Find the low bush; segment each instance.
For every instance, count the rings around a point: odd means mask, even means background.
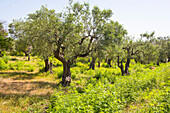
[[[10,63],[9,65],[9,69],[12,70],[16,70],[16,67],[14,63]]]
[[[105,63],[102,63],[102,67],[109,68],[110,67],[109,64]]]
[[[115,82],[116,78],[115,74],[114,76],[114,71],[111,69],[107,69],[101,68],[96,70],[94,78],[95,78],[99,80],[100,78],[100,81],[104,82],[102,83],[107,83],[108,82],[112,84]]]
[[[29,72],[33,72],[35,69],[35,67],[30,65],[29,66],[28,68],[27,66],[27,71]]]
[[[95,71],[91,69],[87,70],[85,70],[83,74],[88,75],[94,76],[95,75]]]
[[[5,63],[7,64],[10,59],[9,56],[4,56],[2,57]]]
[[[5,63],[4,59],[0,58],[0,70],[4,70],[8,69],[8,65]]]
[[[130,110],[129,106],[134,104],[138,105],[137,101],[141,99],[142,100],[138,103],[140,104],[141,102],[141,106],[137,106],[140,108],[135,111],[141,110],[145,112],[169,112],[169,89],[167,85],[167,81],[169,84],[169,80],[165,81],[164,79],[168,77],[169,73],[169,67],[170,63],[167,65],[162,65],[162,67],[158,68],[153,71],[149,70],[145,70],[142,72],[127,76],[118,76],[114,77],[110,80],[111,82],[113,78],[114,84],[110,84],[108,81],[112,74],[111,71],[107,71],[103,72],[102,70],[98,71],[95,75],[95,78],[91,78],[88,82],[89,82],[86,87],[85,86],[83,92],[79,93],[79,91],[74,87],[76,86],[71,87],[70,91],[66,94],[62,92],[58,92],[54,94],[51,98],[51,99],[49,107],[48,112],[76,112],[74,113],[81,112],[126,112],[124,111],[127,107]],[[142,99],[150,101],[146,103],[146,102]],[[147,104],[143,106],[142,105],[142,104]]]
[[[57,75],[58,79],[62,78],[63,73],[63,69],[62,68],[58,68],[57,71]]]
[[[39,68],[40,67],[44,67],[44,65],[45,65],[43,61],[40,60],[37,62]]]
[[[5,51],[1,51],[1,56],[0,57],[7,55],[6,54],[6,52]]]
[[[21,70],[23,69],[24,64],[25,63],[21,61],[17,61],[16,64],[16,70],[20,71]]]

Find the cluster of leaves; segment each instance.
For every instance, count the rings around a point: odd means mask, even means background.
[[[84,92],[79,93],[73,84],[72,90],[70,90],[66,95],[62,92],[58,92],[54,94],[51,98],[50,106],[49,107],[48,112],[123,112],[124,109],[128,107],[129,107],[131,103],[133,105],[134,103],[139,104],[136,102],[142,103],[140,108],[136,110],[141,111],[139,110],[147,112],[151,111],[160,112],[169,112],[169,88],[168,89],[170,81],[169,74],[169,68],[170,64],[166,64],[161,64],[161,67],[159,67],[153,71],[153,70],[144,69],[143,72],[134,74],[129,76],[122,76],[116,77],[114,84],[106,83],[102,81],[98,81],[94,78],[91,79],[91,83],[87,84],[88,85],[84,88]],[[146,106],[142,105],[144,104],[148,105]]]
[[[11,48],[12,46],[12,39],[9,37],[8,36],[7,30],[6,32],[3,27],[3,23],[1,21],[0,23],[0,52],[3,50],[7,50]],[[0,55],[1,57],[1,52]]]

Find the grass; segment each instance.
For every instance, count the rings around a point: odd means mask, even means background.
[[[19,57],[13,56],[9,56],[11,57],[6,57],[6,64],[2,59],[1,61],[2,65],[2,70],[0,70],[0,80],[1,78],[0,85],[0,113],[6,113],[17,112],[15,113],[22,112],[45,112],[45,108],[48,107],[50,98],[52,94],[54,94],[55,89],[62,90],[63,92],[67,92],[70,88],[59,88],[58,84],[61,80],[62,70],[62,65],[59,61],[55,60],[54,61],[53,69],[54,73],[55,74],[51,74],[43,72],[44,64],[43,60],[40,59],[35,57],[31,57],[31,61],[27,61],[27,59],[23,56],[17,56]],[[80,68],[75,67],[71,70],[73,74],[73,83],[77,84],[77,82],[79,82],[81,77],[88,78],[80,73]],[[80,65],[82,64],[77,64]]]
[[[65,96],[74,89],[78,92],[78,95],[83,94],[87,90],[86,87],[89,87],[92,83],[94,87],[99,81],[104,85],[109,83],[112,87],[117,84],[119,88],[121,85],[125,86],[124,81],[130,80],[133,75],[136,77],[140,76],[140,73],[146,74],[154,72],[155,70],[150,70],[148,66],[146,66],[139,64],[132,63],[129,70],[132,75],[123,76],[122,78],[121,74],[120,69],[114,66],[114,68],[106,68],[102,67],[98,69],[96,65],[96,70],[88,70],[89,66],[88,65],[88,61],[85,61],[82,59],[78,59],[76,64],[72,66],[71,70],[72,76],[72,83],[71,87],[61,87],[57,84],[61,81],[62,71],[62,63],[55,59],[53,63],[53,70],[54,74],[47,73],[43,72],[44,62],[40,59],[36,57],[31,57],[31,61],[27,61],[26,57],[20,56],[18,57],[14,56],[10,56],[5,58],[6,62],[4,62],[0,57],[1,63],[5,65],[1,65],[0,76],[1,81],[0,82],[0,113],[6,113],[17,112],[15,113],[24,112],[37,112],[41,113],[46,111],[45,108],[49,106],[51,99],[52,95],[57,94],[55,93],[62,92]],[[149,109],[155,105],[152,105],[155,98],[158,98],[157,101],[161,101],[165,99],[162,96],[163,93],[159,93],[164,90],[153,89],[146,92],[141,93],[140,97],[137,97],[135,102],[133,101],[121,111],[123,112],[143,112],[139,109],[145,109],[147,105]],[[169,78],[164,78],[165,80],[169,80]],[[156,70],[160,68],[160,67],[156,67]],[[154,82],[154,80],[150,80]],[[94,89],[92,92],[96,90]],[[98,91],[100,92],[100,88]],[[86,63],[80,63],[84,62]],[[140,79],[143,80],[145,79]],[[143,83],[145,82],[140,82]],[[90,95],[93,96],[95,95]]]
[[[114,84],[107,77],[111,78],[110,74],[113,72],[109,69],[106,73],[101,67],[101,70],[96,72],[93,78],[89,79],[87,84],[83,88],[78,86],[76,89],[74,84],[70,87],[70,91],[66,94],[61,91],[54,94],[51,99],[50,106],[47,112],[76,112],[74,113],[81,112],[118,112],[123,113],[127,112],[131,113],[140,112],[157,112],[170,113],[170,96],[169,92],[170,78],[169,73],[170,67],[170,63],[162,64],[154,70],[143,69],[143,71],[139,73],[135,73],[125,76],[116,76],[113,78]],[[132,65],[131,69],[133,66],[133,70],[136,65]],[[83,81],[80,81],[80,85],[81,83]]]
[[[0,73],[1,80],[0,83],[0,107],[0,111],[4,112],[3,113],[15,111],[16,112],[20,112],[27,111],[31,112],[32,107],[33,108],[37,108],[32,110],[33,111],[37,111],[42,112],[47,105],[48,107],[48,102],[50,98],[50,95],[53,94],[54,90],[54,89],[58,87],[57,85],[58,81],[53,79],[49,78],[48,79],[40,76],[39,75],[38,73],[33,74],[27,73],[9,72],[11,73],[5,72],[7,73]]]
[[[16,112],[21,112],[25,111],[30,112],[35,112],[33,111],[42,112],[46,110],[44,108],[48,106],[49,98],[50,100],[50,95],[54,93],[54,89],[58,87],[57,84],[60,81],[53,79],[54,78],[50,75],[46,75],[46,73],[40,72],[38,71],[42,68],[40,67],[39,69],[37,61],[38,62],[43,62],[33,57],[31,61],[27,61],[24,57],[20,57],[10,56],[8,63],[4,64],[6,65],[5,69],[0,71],[0,80],[1,78],[0,85],[0,111],[4,113]]]

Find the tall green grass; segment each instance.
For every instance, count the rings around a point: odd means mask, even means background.
[[[74,85],[70,88],[70,93],[69,91],[66,95],[62,92],[58,92],[54,94],[51,98],[50,104],[49,107],[48,112],[61,112],[68,113],[73,112],[71,113],[84,112],[97,112],[95,113],[102,112],[125,112],[127,107],[129,111],[130,110],[137,112],[166,112],[168,113],[170,110],[169,101],[170,103],[169,94],[169,89],[170,79],[169,75],[170,71],[170,63],[166,64],[161,64],[161,67],[158,67],[154,70],[143,69],[142,71],[126,76],[116,76],[116,79],[114,79],[114,84],[110,84],[110,82],[106,82],[107,75],[109,79],[113,75],[112,71],[106,71],[108,70],[103,71],[101,70],[96,72],[94,76],[96,78],[91,78],[89,83],[84,89],[84,93],[80,92],[76,89]],[[138,108],[134,109],[130,106],[136,107],[134,106],[138,104],[139,104]],[[94,83],[91,82],[93,81]]]

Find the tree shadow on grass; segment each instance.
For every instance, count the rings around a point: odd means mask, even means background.
[[[40,95],[42,92],[42,95],[48,93],[45,91],[49,91],[52,90],[52,91],[56,88],[58,87],[57,83],[54,83],[42,81],[31,81],[27,82],[23,81],[0,81],[0,94],[1,92],[8,93],[20,93],[27,94],[31,95],[32,94],[31,92],[39,93]],[[43,92],[44,91],[46,92]]]
[[[41,103],[45,101],[49,101],[50,99],[51,94],[53,94],[55,89],[59,87],[58,86],[57,83],[52,82],[38,81],[29,81],[25,82],[23,81],[8,80],[4,81],[0,81],[0,101],[4,103],[9,103],[6,106],[10,108],[10,106],[21,106],[21,105],[23,102],[23,100],[25,104],[25,101],[28,106],[32,106],[35,102],[35,104],[40,102]],[[49,105],[46,104],[42,104],[44,105],[40,105],[36,106],[39,107],[39,106],[43,109]]]
[[[42,72],[38,72],[34,73],[36,72],[32,72],[18,71],[14,71],[10,72],[11,71],[7,72],[0,72],[0,74],[4,74],[0,77],[5,78],[15,77],[12,79],[14,80],[24,80],[29,79],[27,80],[33,79],[35,79],[33,78],[37,76],[41,73],[44,73]]]
[[[37,101],[41,101],[42,99],[46,99],[50,100],[50,98],[51,94],[49,93],[48,93],[45,95],[36,95],[22,94],[18,94],[10,93],[8,94],[0,93],[0,100],[2,98],[4,100],[11,100],[15,102],[14,105],[18,105],[19,103],[19,99],[21,98],[25,99],[23,98],[28,98],[29,96],[30,100],[31,100],[35,102],[36,104]]]
[[[18,106],[21,113],[21,111],[24,112],[29,112],[27,111],[31,112],[30,111],[29,109],[31,108],[32,110],[32,112],[37,111],[38,108],[42,113],[46,113],[46,108],[48,108],[51,94],[47,93],[49,94],[43,95],[37,95],[21,94],[16,94],[10,93],[8,94],[0,93],[0,100],[2,99],[1,103],[2,102],[3,102],[2,104],[6,106],[7,110],[6,112],[8,112],[8,110],[11,111],[10,109],[16,107],[18,108]],[[27,107],[29,107],[29,108],[28,110]],[[13,112],[15,112],[14,110]]]

